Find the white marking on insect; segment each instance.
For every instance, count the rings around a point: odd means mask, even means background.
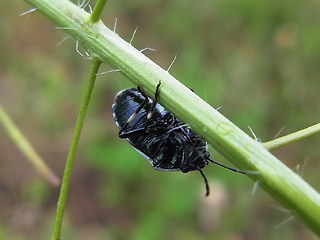
[[[129,123],[136,117],[137,113],[133,113],[129,118],[127,121]]]
[[[151,119],[152,115],[152,112],[149,112],[147,115],[147,119]]]

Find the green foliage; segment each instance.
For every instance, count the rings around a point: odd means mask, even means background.
[[[268,1],[204,1],[191,5],[187,0],[163,3],[158,1],[122,1],[110,2],[102,19],[109,26],[113,26],[114,16],[118,17],[118,33],[128,39],[135,26],[140,26],[133,44],[139,48],[149,46],[158,49],[155,53],[145,53],[166,69],[176,52],[178,57],[170,72],[215,107],[222,106],[221,112],[246,131],[248,124],[262,140],[271,140],[282,126],[286,134],[314,123],[319,120],[318,82],[319,70],[318,65],[320,53],[318,3],[307,1],[303,3]],[[204,192],[202,180],[197,174],[165,173],[155,171],[123,141],[118,140],[110,109],[115,93],[128,85],[117,73],[110,73],[99,77],[93,97],[93,106],[88,115],[78,154],[78,166],[75,171],[93,172],[98,176],[92,181],[99,181],[95,196],[86,204],[98,204],[102,216],[88,216],[76,207],[75,201],[84,202],[81,198],[68,203],[68,217],[74,225],[67,222],[67,232],[83,240],[86,232],[90,232],[90,227],[101,227],[111,239],[123,238],[174,239],[224,239],[234,237],[242,237],[248,239],[317,239],[297,221],[289,222],[278,228],[273,229],[290,215],[269,206],[275,203],[259,190],[256,195],[250,195],[252,183],[211,166],[206,169],[210,177],[215,176],[222,182],[233,183],[224,187],[230,199],[228,206],[231,210],[222,212],[218,229],[206,232],[197,216],[201,203],[198,199]],[[11,1],[5,1],[0,4],[9,10],[3,13],[1,28],[5,34],[0,46],[3,52],[0,58],[2,69],[0,87],[0,101],[6,103],[7,109],[15,113],[22,127],[31,129],[29,135],[49,158],[51,164],[62,171],[77,109],[77,104],[86,74],[88,62],[76,55],[72,39],[57,48],[53,47],[62,35],[37,12],[18,19],[17,9],[22,11],[30,6],[11,7]],[[304,175],[312,185],[319,189],[318,172],[318,138],[277,151],[278,156],[292,168],[308,159],[304,169]],[[5,224],[4,236],[8,239],[17,239],[25,234],[25,229],[17,227],[15,232],[10,229],[16,224]],[[43,205],[43,220],[47,217],[46,211],[54,211],[56,194]],[[92,186],[79,184],[75,173],[71,194],[80,188],[84,193]],[[44,239],[48,236],[37,237],[37,226],[33,225],[28,229],[33,232],[29,239]],[[0,145],[1,159],[5,159],[10,151]],[[90,239],[96,239],[101,230],[91,232]],[[18,189],[29,189],[29,185],[22,182]],[[214,191],[216,179],[209,179]],[[87,223],[82,225],[75,222],[85,219]],[[213,158],[222,161],[214,151]],[[27,179],[28,175],[21,174],[20,179]],[[1,222],[11,218],[1,216]],[[8,205],[13,211],[17,205]],[[18,204],[23,204],[23,199],[18,200]],[[79,215],[71,213],[78,210]],[[2,176],[2,182],[7,183]]]

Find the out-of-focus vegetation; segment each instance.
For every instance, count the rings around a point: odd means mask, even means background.
[[[144,52],[162,67],[167,68],[177,52],[178,58],[169,72],[215,107],[222,107],[221,112],[247,133],[249,125],[262,141],[271,140],[283,126],[283,135],[319,122],[320,116],[319,86],[320,66],[320,2],[308,0],[303,2],[294,1],[282,2],[275,1],[233,0],[190,1],[121,0],[108,2],[102,17],[103,22],[112,29],[117,16],[117,33],[129,41],[136,26],[140,26],[132,44],[139,49],[147,47],[156,48],[157,52]],[[252,196],[253,182],[243,176],[212,165],[204,169],[211,186],[211,197],[205,198],[204,182],[198,172],[186,174],[156,171],[124,141],[117,138],[117,130],[112,119],[111,106],[117,90],[132,86],[120,73],[114,72],[98,77],[81,138],[69,193],[63,231],[63,239],[286,239],[317,239],[299,220],[289,219],[291,215],[260,189]],[[10,115],[53,170],[62,176],[63,170],[85,80],[90,63],[75,52],[75,40],[69,39],[56,46],[66,35],[38,12],[21,17],[17,15],[31,7],[22,2],[3,0],[0,4],[1,9],[0,22],[0,101]],[[46,183],[26,160],[0,126],[0,239],[48,239],[51,233],[59,191]],[[302,177],[316,189],[320,189],[318,177],[320,136],[315,136],[273,152],[290,167],[303,166]],[[211,148],[212,156],[215,160],[228,164],[215,150]],[[100,71],[111,70],[105,64]]]

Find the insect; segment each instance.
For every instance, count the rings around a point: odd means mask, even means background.
[[[157,103],[158,99],[161,82],[159,82],[156,88],[155,95],[153,99],[147,96],[143,91],[140,85],[136,88],[125,89],[117,93],[114,104],[112,106],[113,117],[119,130],[119,137],[126,139],[135,150],[148,160],[151,165],[157,170],[166,171],[180,171],[184,173],[195,170],[200,172],[204,180],[206,188],[206,196],[209,196],[209,185],[207,179],[202,170],[210,162],[236,172],[245,173],[219,163],[210,158],[210,154],[207,149],[208,145],[206,141],[188,128],[187,126],[161,105]]]

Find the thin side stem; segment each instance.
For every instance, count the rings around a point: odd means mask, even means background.
[[[108,0],[98,0],[98,1],[95,6],[89,18],[88,22],[92,24],[98,22],[100,18],[102,12],[107,1]]]
[[[273,140],[263,143],[264,147],[265,147],[269,150],[275,149],[289,144],[294,142],[300,140],[317,133],[320,132],[320,123],[317,124],[301,130]]]
[[[60,240],[61,229],[66,202],[70,181],[73,166],[76,152],[80,136],[84,121],[89,102],[94,85],[96,77],[99,67],[101,63],[97,58],[93,58],[91,68],[89,73],[84,95],[81,104],[74,131],[66,163],[64,174],[62,181],[59,198],[57,206],[56,217],[53,230],[52,236],[51,240]]]
[[[42,175],[54,186],[58,186],[60,184],[60,180],[46,164],[40,156],[39,156],[30,143],[24,136],[5,111],[0,104],[0,122],[4,127],[5,130],[16,145],[31,163],[38,171]]]

